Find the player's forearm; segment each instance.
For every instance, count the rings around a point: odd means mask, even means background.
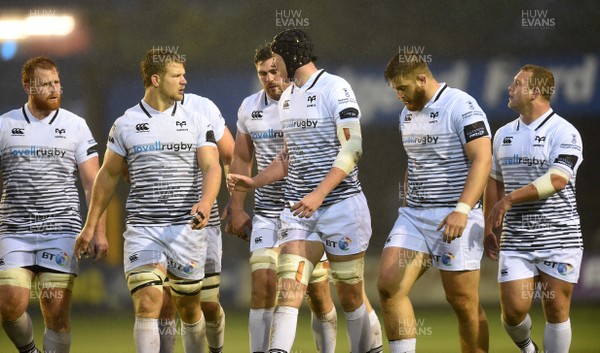
[[[478,158],[473,161],[468,173],[464,189],[458,201],[458,202],[462,202],[472,207],[475,205],[482,195],[487,181],[491,171],[491,160],[486,158]]]
[[[330,170],[323,180],[317,186],[314,191],[324,198],[334,189],[338,186],[341,181],[347,176],[346,172],[338,168],[334,167],[330,169]]]
[[[86,226],[96,230],[105,231],[105,211],[109,203],[116,188],[120,175],[108,175],[110,174],[100,172],[97,176],[92,189],[91,198],[86,222]]]
[[[236,155],[232,162],[230,172],[233,174],[238,174],[248,176],[251,174],[252,160],[247,160],[241,156]],[[230,195],[229,207],[237,210],[240,209],[240,210],[244,208],[244,203],[246,195],[246,192],[240,191],[233,191]]]
[[[282,152],[274,159],[268,167],[264,169],[258,174],[253,178],[254,188],[259,188],[272,183],[279,180],[283,179],[287,174],[288,157],[287,153]]]
[[[219,163],[211,163],[202,170],[203,175],[202,196],[200,202],[204,203],[211,207],[218,195],[220,187],[221,181],[221,173],[222,171]]]
[[[506,196],[510,201],[511,205],[528,202],[538,200],[538,192],[535,186],[531,183],[513,191]]]
[[[504,190],[501,182],[497,181],[493,178],[489,177],[484,193],[484,201],[483,208],[485,223],[485,227],[484,234],[488,234],[492,233],[493,225],[488,220],[494,206],[504,195]]]

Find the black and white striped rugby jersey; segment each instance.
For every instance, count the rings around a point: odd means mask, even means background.
[[[204,146],[216,147],[214,133],[208,119],[197,113],[192,113],[176,102],[173,106],[163,112],[157,111],[143,101],[126,111],[121,117],[116,120],[109,134],[108,148],[126,158],[130,174],[131,186],[127,201],[127,223],[137,225],[169,225],[189,223],[191,207],[200,200],[201,185],[197,154],[197,149]]]
[[[3,182],[2,199],[0,209],[0,234],[55,233],[77,235],[81,229],[82,224],[80,212],[79,196],[75,182],[78,165],[97,155],[97,145],[85,120],[77,115],[62,108],[52,112],[43,119],[39,120],[33,116],[25,104],[22,108],[13,110],[0,117],[0,166]]]
[[[317,70],[301,88],[292,83],[283,93],[279,101],[279,109],[282,127],[289,154],[288,178],[285,193],[285,201],[297,202],[304,196],[314,190],[331,169],[341,147],[337,134],[337,125],[344,122],[359,121],[361,114],[355,95],[349,83],[341,77],[326,73],[324,70]],[[325,198],[322,206],[329,206],[361,192],[361,185],[358,178],[358,169],[356,166]]]
[[[253,142],[258,172],[266,168],[277,156],[282,151],[283,145],[283,136],[277,103],[279,103],[268,96],[263,89],[262,90],[244,99],[238,111],[238,117],[237,126],[238,132],[249,135]],[[270,218],[278,218],[284,207],[284,196],[285,178],[255,190],[254,214]]]
[[[558,168],[571,177],[564,189],[544,200],[540,200],[514,205],[505,215],[501,240],[501,250],[509,250],[526,251],[557,248],[582,248],[583,244],[575,195],[576,173],[583,159],[583,147],[580,135],[574,126],[551,110],[550,110],[529,125],[525,125],[519,118],[501,127],[494,136],[492,178],[503,183],[507,194],[530,183],[547,172],[550,167]]]
[[[490,138],[490,130],[486,116],[473,97],[460,90],[448,87],[445,83],[441,83],[440,87],[429,102],[419,111],[409,111],[405,106],[400,115],[400,128],[403,145],[408,157],[408,189],[406,193],[407,206],[418,208],[441,207],[455,207],[464,188],[468,172],[470,167],[470,163],[463,149],[463,145],[477,138]]]

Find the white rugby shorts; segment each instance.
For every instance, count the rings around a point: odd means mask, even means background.
[[[5,235],[0,236],[0,270],[15,268],[32,266],[36,265],[51,270],[63,273],[77,274],[78,268],[78,263],[74,255],[75,235],[71,234],[47,234],[31,233],[33,234]]]
[[[467,223],[462,236],[449,243],[443,241],[443,228],[438,232],[437,227],[444,218],[455,209],[450,207],[430,208],[422,209],[407,207],[400,207],[399,215],[387,239],[384,247],[398,247],[429,254],[431,258],[431,264],[440,270],[451,271],[479,270],[483,251],[484,221],[482,209],[474,209],[469,212]]]
[[[162,264],[170,274],[184,279],[197,280],[204,278],[204,270],[207,252],[207,229],[193,230],[189,224],[165,226],[134,226],[128,224],[124,233],[124,271],[127,273],[140,266],[151,264]]]
[[[366,199],[362,192],[327,207],[321,207],[309,218],[300,218],[293,215],[289,208],[285,208],[281,215],[281,222],[280,239],[281,243],[295,240],[318,241],[322,242],[326,252],[335,255],[351,255],[366,251],[372,233],[370,215]]]
[[[532,250],[527,252],[502,250],[499,254],[498,283],[535,277],[538,276],[540,271],[555,278],[572,283],[577,283],[579,278],[581,266],[583,250],[578,248],[569,248],[565,249]]]

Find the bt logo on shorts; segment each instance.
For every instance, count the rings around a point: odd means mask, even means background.
[[[259,237],[256,237],[254,241],[256,243],[254,244],[259,244],[263,242],[263,240],[262,236],[257,236]]]
[[[350,250],[351,245],[352,241],[349,237],[345,236],[340,240],[339,241],[325,240],[325,245],[328,247],[336,248],[337,246],[341,251],[346,251]]]
[[[339,248],[344,251],[349,251],[352,243],[352,241],[349,237],[345,236],[345,237],[341,239],[338,243]]]
[[[451,266],[452,264],[452,262],[455,257],[451,252],[447,252],[441,255],[432,255],[433,259],[438,262],[440,262],[446,266]]]
[[[64,252],[59,252],[55,254],[44,251],[43,253],[42,251],[42,258],[44,259],[53,260],[60,266],[65,266],[69,259],[68,254]]]
[[[565,276],[573,270],[573,266],[569,264],[556,262],[544,261],[544,265],[552,268],[556,270],[560,275]]]
[[[183,267],[183,271],[187,274],[191,273],[194,269],[196,267],[196,263],[194,262],[192,262],[187,264]]]

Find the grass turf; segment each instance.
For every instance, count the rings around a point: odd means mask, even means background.
[[[128,353],[135,352],[132,338],[133,316],[131,312],[102,312],[86,313],[80,310],[72,315],[73,332],[71,353]],[[459,347],[456,320],[449,307],[429,308],[417,307],[418,325],[417,332],[418,336],[417,347],[419,353],[446,353],[459,352]],[[571,352],[582,353],[600,352],[600,338],[597,334],[597,324],[600,319],[600,305],[573,306],[571,316],[573,335]],[[237,353],[248,352],[247,312],[231,311],[226,309],[226,334],[224,352]],[[490,332],[490,352],[519,352],[502,328],[499,320],[500,316],[499,307],[492,305],[484,306],[488,317]],[[316,352],[310,329],[310,317],[307,309],[303,308],[299,317],[298,328],[294,347],[290,353],[303,353]],[[543,337],[544,319],[538,302],[531,314],[533,322],[533,338],[541,348]],[[338,320],[338,331],[337,352],[349,352],[343,314]],[[36,307],[30,310],[34,323],[36,343],[40,349],[43,341],[43,324]],[[2,330],[0,334],[0,353],[17,352]],[[183,352],[181,340],[177,339],[176,353]],[[384,342],[384,352],[389,352],[387,342]]]

